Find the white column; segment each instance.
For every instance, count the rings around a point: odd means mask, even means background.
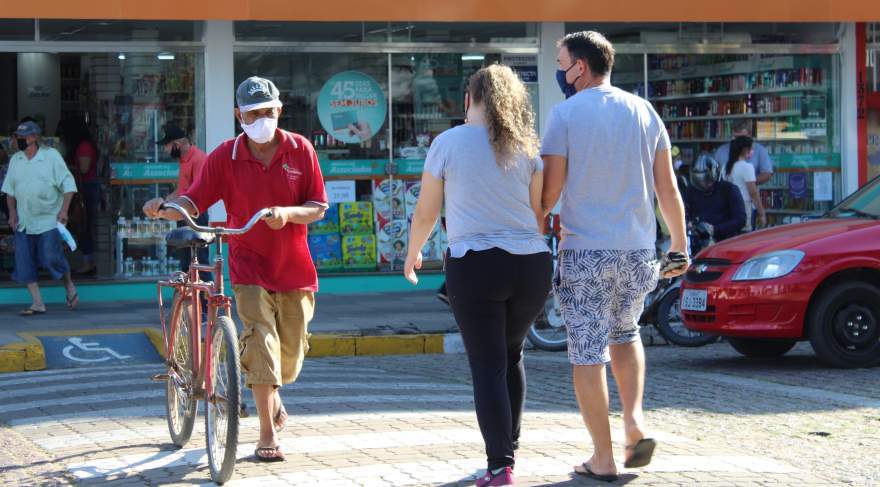
[[[846,23],[845,32],[840,41],[842,47],[841,56],[841,85],[840,89],[841,109],[841,152],[842,160],[841,164],[842,198],[856,191],[859,186],[858,175],[859,169],[858,150],[857,87],[856,75],[857,71],[857,62],[865,60],[857,58],[858,46],[856,46],[856,27],[854,23]]]
[[[205,117],[207,150],[211,151],[224,141],[234,136],[234,117],[233,110],[235,106],[234,89],[235,91],[233,54],[234,28],[232,21],[210,21],[205,21],[204,31],[205,57]],[[209,209],[209,220],[221,222],[226,220],[225,206],[220,202]]]
[[[546,121],[553,107],[564,99],[556,80],[555,75],[558,68],[557,59],[558,49],[555,44],[565,35],[564,23],[558,22],[542,22],[541,27],[540,51],[538,59],[539,88],[539,134],[543,136],[543,131],[546,126]]]

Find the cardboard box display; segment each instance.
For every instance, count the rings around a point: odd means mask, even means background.
[[[387,179],[373,183],[373,203],[375,207],[378,220],[384,222],[399,220],[406,220],[406,215],[404,197],[405,185],[404,181],[397,179]]]
[[[335,203],[331,203],[327,209],[323,219],[308,225],[308,235],[319,235],[336,234],[340,233],[339,216],[339,204]]]
[[[308,238],[309,249],[313,260],[318,270],[339,270],[343,268],[342,240],[340,234],[322,234],[318,235],[310,235]]]
[[[405,207],[406,219],[411,222],[414,214],[421,188],[421,181],[407,181],[405,187]]]
[[[373,234],[373,217],[372,204],[369,202],[346,202],[339,204],[339,213],[340,231],[343,235],[362,234]]]
[[[445,232],[438,222],[422,250],[423,260],[427,262],[438,261],[443,261],[443,256],[448,245]]]
[[[381,264],[390,264],[396,267],[401,267],[404,265],[407,253],[408,224],[404,221],[386,222],[380,229],[378,235],[378,251]]]
[[[374,270],[376,267],[376,236],[371,234],[365,235],[343,235],[342,240],[343,267],[347,270]]]

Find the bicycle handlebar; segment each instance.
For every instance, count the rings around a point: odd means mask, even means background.
[[[252,229],[257,222],[267,216],[272,214],[272,209],[264,208],[255,213],[251,218],[243,227],[236,229],[221,227],[205,227],[198,225],[184,208],[177,204],[169,202],[166,202],[159,206],[159,210],[171,209],[176,211],[181,214],[186,224],[194,231],[219,235],[240,235],[245,233]]]

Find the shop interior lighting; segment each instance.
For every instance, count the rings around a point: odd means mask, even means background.
[[[166,52],[160,52],[156,57],[160,60],[174,60],[176,56],[172,53]]]
[[[120,60],[125,60],[126,58],[126,57],[125,53],[119,53],[117,57]]]
[[[485,58],[485,56],[481,54],[466,54],[461,56],[461,60],[464,61],[483,61]]]

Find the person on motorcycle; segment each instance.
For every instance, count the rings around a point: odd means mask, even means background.
[[[735,236],[740,233],[746,222],[745,217],[744,203],[740,192],[736,186],[729,182],[720,180],[721,168],[720,164],[708,154],[700,156],[690,169],[690,183],[684,191],[684,202],[689,226],[700,223],[707,227],[716,242]]]

